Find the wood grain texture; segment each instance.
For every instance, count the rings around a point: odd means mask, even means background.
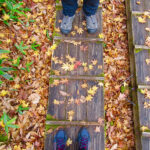
[[[146,81],[146,77],[150,77],[150,63],[149,66],[146,62],[146,59],[150,59],[150,51],[146,50],[143,50],[137,53],[135,53],[135,58],[136,70],[136,74],[137,84],[140,85],[150,85],[150,81]]]
[[[147,19],[145,23],[140,23],[138,20],[138,16],[136,16],[132,15],[132,30],[133,34],[132,32],[133,36],[133,44],[136,45],[145,45],[146,38],[149,36],[150,36],[150,32],[146,31],[145,29],[146,27],[150,27],[150,19]]]
[[[77,46],[71,43],[65,42],[61,42],[55,50],[52,57],[52,70],[56,70],[60,71],[60,75],[64,75],[79,76],[83,75],[92,76],[97,76],[103,73],[103,51],[102,44],[90,42],[81,42],[81,44],[77,45]],[[62,67],[64,62],[65,64],[67,63],[71,64],[71,63],[67,58],[68,54],[71,58],[75,58],[75,62],[73,63],[72,64],[74,65],[78,62],[81,64],[75,68],[73,66],[73,70],[65,71]],[[53,60],[53,58],[56,58],[56,56],[58,60],[62,60],[62,62],[61,64]],[[86,63],[87,70],[86,71],[82,65],[82,63]],[[93,61],[95,60],[98,62],[94,65],[93,66]],[[91,70],[89,67],[91,64],[93,67]]]
[[[91,139],[88,145],[88,150],[104,150],[104,130],[101,126],[101,128],[100,132],[95,133],[95,127],[90,127],[92,126],[88,127],[87,128],[87,129],[90,135],[90,139]],[[79,131],[82,129],[82,126],[67,126],[63,128],[60,129],[63,129],[66,133],[69,139],[70,138],[72,140],[72,144],[70,146],[66,147],[66,150],[78,150],[79,146],[78,140],[77,139]],[[45,150],[55,150],[53,146],[53,143],[55,135],[56,134],[58,130],[56,129],[55,131],[50,134],[47,134],[45,142]]]
[[[142,140],[142,150],[150,150],[150,138],[143,137]]]
[[[67,80],[69,81],[65,84],[60,84],[56,86],[52,84],[50,88],[49,100],[48,113],[56,119],[63,120],[69,120],[69,117],[68,112],[70,111],[74,111],[73,120],[74,121],[93,121],[97,122],[99,117],[104,117],[104,108],[103,91],[103,87],[98,85],[98,81],[80,80]],[[94,86],[95,86],[98,88],[96,92],[91,101],[86,102],[86,96],[88,96],[88,90]],[[87,84],[87,88],[82,88],[83,83],[84,84]],[[59,104],[55,104],[54,100],[58,100],[56,101],[60,103]],[[64,94],[61,92],[65,92]]]
[[[149,99],[144,97],[144,95],[139,92],[138,93],[138,98],[139,110],[140,122],[140,126],[145,126],[149,128],[150,128],[150,109],[148,108],[144,108],[144,102],[149,102]]]
[[[137,4],[137,0],[130,0],[131,10],[132,11],[146,11],[150,10],[150,1],[148,0],[139,0],[140,2],[140,4]]]
[[[87,38],[89,38],[89,42],[91,38],[92,39],[95,38],[99,38],[98,36],[101,32],[102,34],[102,19],[101,12],[102,12],[101,8],[99,8],[96,14],[97,19],[98,23],[98,31],[94,34],[89,34],[86,29],[86,24],[84,25],[81,23],[86,20],[85,19],[85,18],[83,14],[83,11],[81,10],[78,12],[77,10],[76,15],[73,23],[73,27],[72,31],[75,31],[76,35],[75,33],[74,37],[71,33],[67,35],[61,34],[61,32],[57,33],[61,35],[61,37],[65,37],[69,39],[69,37],[84,38],[82,39]],[[60,27],[60,24],[63,17],[62,10],[57,10],[56,16],[56,20],[55,27],[58,28]],[[76,31],[75,26],[76,26],[81,29],[82,28],[84,30],[82,34],[77,33],[77,29]]]

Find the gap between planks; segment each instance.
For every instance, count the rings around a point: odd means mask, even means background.
[[[46,121],[46,124],[49,125],[67,125],[65,126],[69,125],[80,126],[100,126],[100,123],[96,122],[92,122],[80,121],[70,121],[72,122],[68,121]]]
[[[50,78],[55,78],[66,79],[79,80],[98,80],[103,81],[104,79],[104,77],[100,77],[90,76],[66,76],[68,75],[64,76],[61,76],[51,75]]]

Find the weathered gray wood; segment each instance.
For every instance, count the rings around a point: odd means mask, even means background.
[[[140,85],[150,85],[150,81],[146,81],[146,77],[150,77],[150,63],[149,66],[146,62],[146,59],[150,59],[150,51],[146,50],[143,50],[137,53],[135,53],[135,58],[136,70],[136,74],[137,84]]]
[[[140,122],[140,126],[145,126],[149,128],[150,128],[150,109],[148,108],[144,108],[144,102],[149,102],[149,100],[147,97],[146,99],[143,93],[142,95],[139,91],[138,94],[138,98],[139,110]]]
[[[95,127],[90,127],[92,126],[88,127],[87,128],[87,129],[90,135],[90,139],[91,139],[89,143],[88,150],[104,150],[105,145],[104,142],[104,130],[101,126],[101,131],[96,133],[95,131]],[[82,129],[82,126],[67,126],[63,128],[60,129],[62,129],[66,132],[68,139],[69,137],[72,141],[72,144],[70,146],[66,147],[66,150],[78,150],[79,146],[77,138],[78,136],[79,131]],[[45,144],[45,150],[54,150],[53,147],[54,149],[53,145],[53,142],[55,135],[56,134],[58,130],[56,130],[50,134],[47,134]]]
[[[150,1],[148,0],[129,0],[130,2],[131,7],[131,11],[146,11],[150,10]],[[141,4],[137,4],[137,1],[141,2],[139,3]]]
[[[136,49],[145,50],[150,50],[150,47],[143,45],[135,45],[135,51]]]
[[[136,150],[140,150],[142,149],[141,138],[140,130],[139,115],[138,109],[139,109],[138,105],[137,94],[137,90],[136,86],[137,88],[136,81],[136,69],[134,53],[133,37],[132,32],[132,19],[130,2],[132,0],[125,0],[126,4],[127,23],[128,37],[129,49],[130,65],[130,71],[133,76],[131,79],[131,85],[134,90],[129,91],[131,92],[132,99],[135,104],[133,107],[133,117],[134,123],[135,139],[135,146]]]
[[[149,15],[150,13],[150,12],[146,11],[132,11],[132,15]]]
[[[100,76],[103,72],[103,51],[102,44],[95,43],[91,42],[82,42],[79,44],[77,46],[71,43],[65,42],[61,42],[58,46],[54,51],[52,61],[52,69],[54,70],[58,70],[60,71],[60,75],[74,75],[78,76],[85,75],[90,76],[88,75],[96,76]],[[75,62],[71,63],[75,66],[73,68],[73,70],[69,71],[71,70],[66,71],[63,69],[62,68],[63,63],[67,63],[71,64],[67,58],[68,55],[75,59]],[[57,60],[62,60],[62,62],[61,64],[56,61],[53,60],[53,58],[57,58]],[[82,64],[84,63],[87,63],[86,68],[87,66],[87,70],[85,70]],[[77,65],[75,65],[77,62],[81,64],[76,68],[74,68]],[[94,65],[93,62],[95,59],[97,62],[98,63]],[[93,67],[91,70],[88,65],[92,65]]]
[[[64,84],[59,84],[61,85],[54,86],[49,88],[49,99],[48,110],[47,114],[49,114],[55,118],[58,119],[62,120],[66,120],[66,112],[65,108],[66,108],[65,104],[66,100],[66,96],[63,96],[58,92],[62,91],[66,92],[66,85]],[[54,104],[54,101],[55,99],[60,102],[63,102],[63,104],[59,105]]]
[[[96,121],[94,122],[98,121],[99,118],[104,118],[104,100],[103,91],[103,87],[99,87],[98,85],[99,84],[95,82],[95,83],[90,81],[88,84],[89,86],[90,84],[89,88],[90,88],[94,86],[98,87],[98,89],[92,100],[92,101],[87,102],[87,120],[90,121]]]
[[[49,125],[67,125],[80,126],[99,126],[99,123],[98,122],[94,122],[80,121],[46,121],[46,124]]]
[[[142,140],[142,150],[150,150],[150,138],[147,138],[143,137]]]
[[[82,38],[85,39],[83,38],[87,39],[88,37],[89,41],[93,39],[98,38],[98,36],[101,32],[102,34],[102,18],[101,14],[102,10],[99,8],[96,14],[98,22],[98,31],[94,34],[89,34],[86,30],[86,26],[83,25],[82,22],[85,21],[85,16],[84,18],[83,12],[82,10],[76,13],[76,17],[75,17],[73,25],[73,30],[71,31],[75,31],[76,34],[73,36],[71,33],[66,36],[67,35],[61,34],[61,32],[58,33],[62,36],[60,37],[66,37],[64,38],[70,39],[69,37],[76,37],[76,40],[78,40],[78,38]],[[57,10],[56,17],[56,21],[55,25],[57,29],[58,27],[59,29],[61,21],[63,17],[62,10]],[[74,28],[76,25],[78,28],[82,28],[84,30],[82,34],[77,33],[75,29]]]
[[[146,38],[149,36],[150,36],[150,32],[146,31],[145,29],[146,27],[150,27],[150,21],[148,18],[145,23],[140,23],[138,20],[138,16],[132,16],[132,30],[133,34],[132,32],[133,36],[133,44],[136,45],[145,45]]]
[[[68,118],[69,117],[68,113],[69,111],[73,111],[74,112],[73,119],[75,121],[86,121],[87,116],[86,113],[87,113],[86,102],[82,103],[78,102],[80,103],[78,105],[77,101],[80,101],[81,97],[81,95],[84,95],[85,97],[86,90],[81,88],[82,81],[80,80],[81,81],[77,80],[76,81],[74,80],[70,80],[67,87],[67,93],[71,94],[70,95],[70,96],[67,100],[66,108],[67,114]],[[69,100],[71,99],[74,101],[70,103]]]

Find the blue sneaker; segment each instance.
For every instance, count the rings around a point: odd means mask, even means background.
[[[85,14],[87,26],[87,31],[90,33],[95,33],[97,31],[98,27],[98,23],[96,17],[96,15],[86,16]]]
[[[86,128],[82,128],[79,133],[78,135],[79,149],[80,150],[88,150],[88,144],[90,140],[90,136],[89,133]]]
[[[54,150],[65,150],[67,138],[67,136],[65,132],[66,131],[60,130],[56,133],[54,140]]]
[[[71,17],[67,16],[64,15],[63,19],[60,26],[60,29],[63,34],[69,34],[70,33],[72,29],[72,25],[75,15]]]

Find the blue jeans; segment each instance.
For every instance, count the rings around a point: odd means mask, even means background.
[[[77,0],[60,0],[62,1],[63,9],[63,14],[67,16],[73,16],[75,14],[76,10],[78,7]],[[99,2],[99,0],[84,0],[83,9],[84,13],[88,16],[93,15],[95,14],[98,8]]]

